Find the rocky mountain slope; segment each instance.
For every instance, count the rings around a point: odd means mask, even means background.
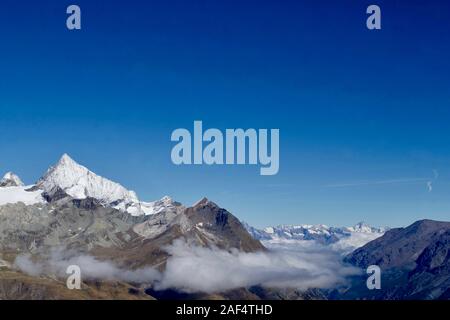
[[[429,220],[420,220],[405,228],[397,228],[389,230],[384,236],[377,239],[356,250],[347,257],[347,261],[360,267],[365,268],[370,265],[378,265],[384,269],[388,269],[394,267],[400,267],[415,266],[417,259],[424,249],[439,238],[445,232],[450,229],[450,222],[444,222]]]
[[[346,257],[346,261],[364,269],[371,265],[378,265],[382,272],[382,289],[369,292],[366,288],[356,287],[352,288],[346,296],[356,296],[374,299],[436,299],[443,298],[450,288],[450,222],[444,222],[428,220],[420,220],[405,228],[398,228],[390,230],[381,237],[356,250]]]

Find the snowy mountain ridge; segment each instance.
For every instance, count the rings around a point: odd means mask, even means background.
[[[305,243],[305,241],[314,241],[321,244],[327,245],[331,245],[336,249],[347,251],[361,246],[383,235],[389,229],[385,227],[379,228],[370,226],[362,222],[350,227],[330,227],[324,224],[312,225],[305,224],[301,225],[283,225],[272,227],[267,227],[263,229],[258,229],[244,223],[245,228],[254,238],[261,241],[269,246],[275,244],[282,244]]]
[[[176,204],[170,197],[166,196],[160,200],[149,202],[140,202],[135,192],[127,189],[121,185],[108,179],[101,177],[75,161],[67,154],[63,154],[59,161],[53,166],[49,168],[45,174],[41,177],[35,185],[25,187],[18,176],[9,171],[0,182],[0,205],[17,203],[21,202],[27,205],[31,205],[45,202],[43,195],[51,198],[61,191],[73,198],[80,200],[88,198],[93,198],[99,201],[102,206],[111,207],[135,216],[149,215],[159,213],[176,205]]]

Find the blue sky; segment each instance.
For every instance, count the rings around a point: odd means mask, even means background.
[[[374,1],[382,8],[382,31],[368,31],[365,26],[367,1],[158,1],[7,1],[2,1],[0,13],[0,128],[0,170],[17,172],[25,182],[32,183],[65,152],[95,172],[136,191],[143,200],[154,200],[167,194],[188,205],[206,196],[255,226],[291,223],[323,223],[331,225],[350,225],[362,220],[375,225],[403,226],[421,218],[450,220],[450,5],[445,1]],[[177,128],[192,128],[194,120],[202,120],[205,128],[280,128],[280,173],[275,176],[260,176],[257,166],[174,166],[170,158],[170,133]],[[74,2],[82,9],[82,31],[68,31],[65,26],[66,7]],[[426,185],[432,181],[432,192]]]

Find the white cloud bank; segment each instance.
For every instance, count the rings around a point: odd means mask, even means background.
[[[119,267],[111,261],[101,261],[92,256],[78,253],[74,251],[59,249],[55,249],[42,261],[34,261],[30,255],[19,255],[14,262],[14,266],[18,269],[33,276],[48,275],[55,275],[62,278],[67,277],[66,271],[68,266],[72,265],[76,265],[80,267],[83,280],[103,279],[104,280],[118,280],[130,282],[145,283],[155,281],[160,277],[160,273],[152,267],[133,270],[127,270]]]
[[[271,248],[268,252],[245,253],[235,250],[230,252],[214,248],[195,247],[187,245],[184,241],[178,240],[166,249],[173,256],[168,260],[166,271],[156,288],[177,288],[183,291],[190,292],[194,291],[211,292],[223,291],[235,288],[259,285],[268,287],[305,289],[312,288],[329,288],[344,282],[347,276],[359,273],[359,270],[342,264],[341,256],[336,252],[325,247],[316,245],[304,246],[280,246]]]
[[[123,281],[150,284],[157,290],[174,289],[185,292],[219,292],[242,287],[248,287],[256,285],[279,288],[295,288],[301,290],[305,290],[309,288],[329,288],[344,283],[347,276],[357,274],[360,270],[342,264],[342,257],[338,252],[327,247],[312,243],[301,246],[274,245],[266,252],[245,253],[237,250],[226,251],[215,248],[208,248],[189,245],[184,240],[177,240],[165,249],[172,256],[168,259],[166,269],[162,273],[150,267],[134,270],[126,270],[109,261],[101,261],[92,256],[61,250],[54,250],[44,262],[34,262],[30,256],[25,255],[17,256],[14,266],[22,271],[35,276],[47,274],[53,274],[63,278],[68,276],[64,273],[69,265],[78,265],[81,269],[82,279],[122,280]]]

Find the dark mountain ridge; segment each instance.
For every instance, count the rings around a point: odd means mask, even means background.
[[[370,291],[363,285],[365,280],[360,278],[353,281],[353,287],[347,290],[340,298],[391,299],[444,299],[450,288],[450,222],[427,220],[420,220],[405,228],[391,229],[381,237],[370,242],[347,256],[345,261],[364,269],[371,265],[377,265],[381,268],[382,289]]]

